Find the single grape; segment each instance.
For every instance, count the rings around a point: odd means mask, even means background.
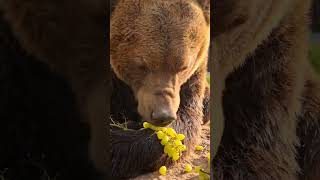
[[[150,126],[151,125],[147,122],[144,122],[143,125],[144,128],[149,128]]]
[[[164,148],[164,152],[167,153],[168,153],[171,148],[173,148],[170,146],[172,145],[166,144]]]
[[[177,152],[173,152],[172,157],[173,160],[175,161],[179,159],[179,153]]]
[[[168,147],[168,155],[169,157],[173,157],[173,155],[175,151],[171,146],[169,149]]]
[[[180,141],[181,139],[181,141],[185,139],[185,136],[182,134],[178,134],[177,137]]]
[[[165,167],[167,166],[161,166],[159,170],[159,173],[162,175],[166,175],[167,168]]]
[[[169,139],[169,137],[165,135],[164,135],[161,141],[161,144],[164,145],[168,143]]]
[[[186,151],[186,146],[184,145],[182,145],[177,148],[181,151]]]
[[[209,176],[201,171],[199,173],[199,180],[209,180],[210,179]]]
[[[162,139],[165,135],[162,131],[158,131],[157,134],[158,139]]]
[[[195,146],[195,150],[200,151],[201,151],[205,148],[202,146]]]
[[[195,172],[198,173],[200,172],[201,168],[200,166],[196,166],[195,168]]]
[[[167,133],[169,135],[172,137],[175,137],[176,135],[176,133],[174,129],[170,128],[168,128]]]
[[[189,164],[188,163],[185,167],[185,172],[186,172],[188,173],[192,171],[192,166]]]
[[[182,145],[182,142],[179,140],[175,140],[174,142],[176,146],[178,146]]]

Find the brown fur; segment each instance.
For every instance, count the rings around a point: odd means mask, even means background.
[[[92,1],[84,0],[77,1],[76,5],[74,1],[56,1],[52,0],[38,1],[33,0],[29,1],[19,0],[3,0],[1,3],[1,8],[4,12],[5,19],[10,22],[16,37],[29,54],[36,56],[36,58],[49,64],[52,70],[64,76],[71,85],[74,93],[76,94],[78,107],[81,109],[83,120],[90,122],[91,132],[90,149],[91,157],[98,168],[107,171],[106,156],[104,149],[107,149],[107,143],[105,142],[107,129],[103,118],[105,114],[105,110],[107,102],[107,88],[105,84],[106,75],[105,50],[105,41],[104,37],[105,31],[105,26],[104,22],[106,5],[105,1],[97,0]]]
[[[308,17],[309,1],[288,0],[274,1],[228,1],[217,1],[214,11],[215,25],[211,50],[213,65],[213,90],[215,99],[213,104],[214,116],[213,120],[218,122],[220,128],[224,127],[224,132],[217,131],[213,138],[214,146],[219,148],[213,160],[213,172],[214,178],[223,179],[299,179],[315,179],[319,178],[316,174],[319,170],[319,150],[320,144],[316,137],[320,129],[319,88],[315,77],[309,75],[312,70],[307,58],[308,42]],[[303,164],[296,160],[303,158]]]
[[[146,121],[155,124],[159,124],[150,117],[152,110],[159,107],[167,107],[177,115],[177,119],[170,125],[178,132],[186,135],[184,143],[188,147],[192,147],[197,141],[203,118],[203,102],[206,84],[207,59],[209,42],[209,31],[208,6],[208,1],[182,0],[165,1],[147,0],[135,1],[123,0],[118,2],[112,14],[111,21],[111,49],[111,66],[115,74],[113,78],[114,93],[112,97],[112,103],[111,118],[122,123],[126,119],[139,122]],[[135,176],[143,172],[154,170],[170,162],[164,154],[160,144],[155,135],[149,130],[129,130],[125,131],[117,128],[111,128],[111,143],[112,173],[113,177],[121,178]]]

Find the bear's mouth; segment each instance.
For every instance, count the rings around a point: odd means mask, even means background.
[[[152,122],[148,122],[150,123],[157,126],[164,127],[168,126],[174,122],[172,121],[165,122],[155,123],[154,121],[150,121]]]

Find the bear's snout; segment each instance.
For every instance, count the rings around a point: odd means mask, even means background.
[[[138,112],[142,118],[143,121],[146,121],[157,126],[166,126],[173,122],[173,121],[177,119],[177,112],[179,107],[180,101],[180,86],[178,78],[175,74],[165,73],[153,73],[147,75],[144,80],[143,84],[135,92],[135,96],[138,103]]]
[[[152,111],[151,118],[155,125],[161,126],[165,126],[169,125],[172,121],[176,120],[177,117],[175,112],[174,112],[168,108],[162,107],[158,108],[156,108],[156,109]]]
[[[177,113],[180,102],[179,91],[177,90],[176,92],[172,90],[173,91],[164,90],[168,88],[163,88],[162,90],[154,90],[157,88],[153,88],[150,86],[145,86],[140,89],[139,90],[137,94],[138,106],[138,111],[139,113],[142,117],[143,121],[147,121],[151,123],[152,124],[159,126],[166,126],[173,122],[173,121],[177,119]],[[168,93],[164,93],[163,92],[167,92]],[[161,91],[162,93],[160,93],[159,92]]]

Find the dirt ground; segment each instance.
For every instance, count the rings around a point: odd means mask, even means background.
[[[158,171],[155,172],[142,175],[131,180],[198,180],[199,178],[198,174],[196,173],[185,173],[184,170],[186,164],[191,164],[192,167],[199,166],[207,170],[208,168],[208,162],[207,155],[210,151],[210,125],[209,123],[207,124],[202,126],[201,139],[201,141],[199,145],[202,145],[205,149],[202,151],[197,151],[191,154],[191,155],[172,166],[168,167],[167,168],[167,172],[166,176],[160,175]]]

